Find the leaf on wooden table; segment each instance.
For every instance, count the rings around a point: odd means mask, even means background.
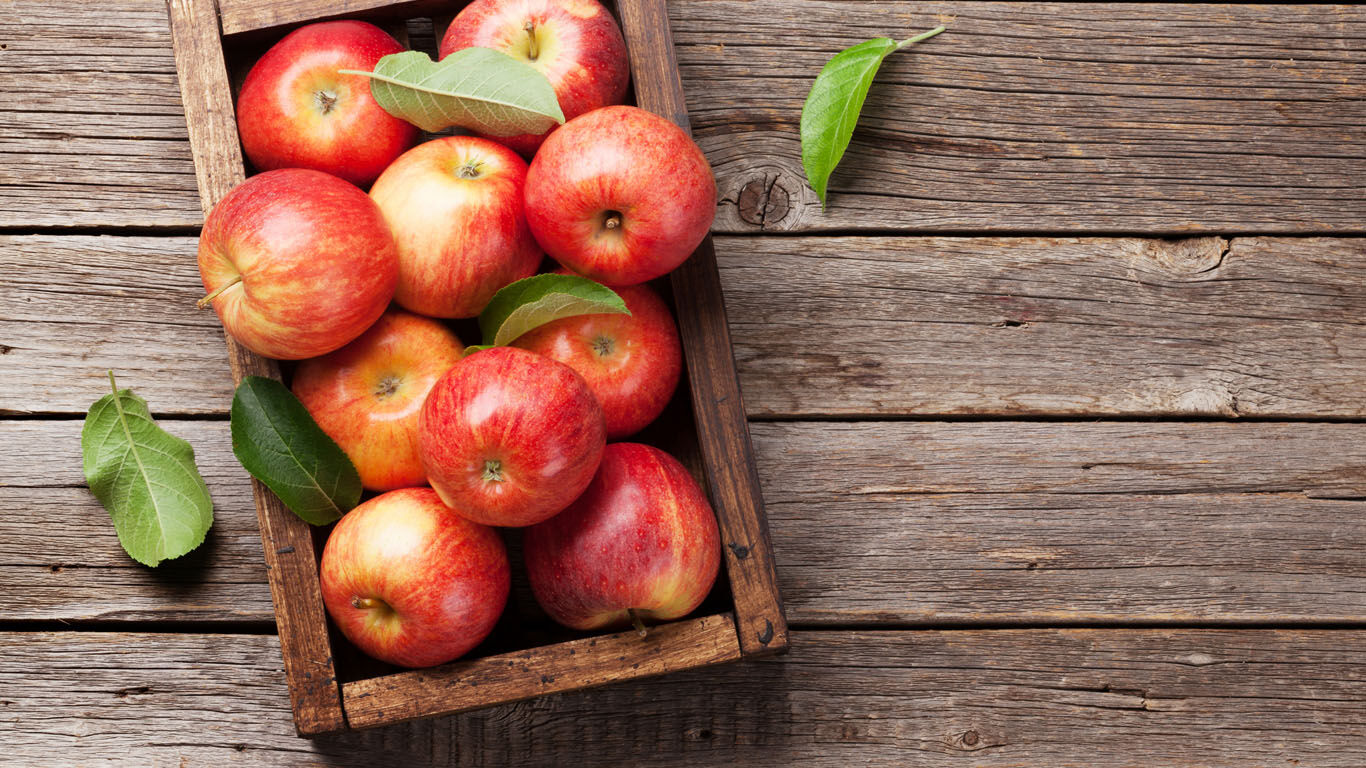
[[[819,73],[803,106],[800,129],[803,166],[812,189],[816,192],[824,208],[827,202],[827,186],[829,178],[841,159],[851,139],[872,82],[883,61],[890,53],[943,32],[946,28],[942,26],[899,43],[891,38],[877,38],[845,49],[830,59]]]
[[[278,380],[249,375],[235,391],[230,413],[233,450],[243,467],[275,493],[290,510],[310,524],[323,525],[335,521],[359,502],[362,486],[356,469],[344,452],[316,423],[301,402]]]
[[[358,74],[371,78],[371,91],[379,105],[391,114],[430,132],[458,126],[493,136],[540,134],[566,121],[553,88],[546,76],[527,63],[492,49],[473,47],[455,52],[438,62],[433,62],[425,52],[411,51],[387,55],[380,59],[373,72],[342,70],[342,74]]]
[[[146,402],[128,390],[118,390],[112,370],[109,375],[112,392],[91,405],[81,435],[84,474],[92,492],[111,515],[121,547],[136,561],[155,568],[161,561],[182,556],[200,545],[213,521],[212,501],[206,485],[195,464],[194,451],[187,442],[162,430],[152,418]]]
[[[583,314],[630,314],[624,302],[616,292],[590,279],[578,275],[540,274],[514,282],[497,291],[478,318],[484,344],[468,348],[466,355],[491,347],[506,345],[533,329],[552,321]]]

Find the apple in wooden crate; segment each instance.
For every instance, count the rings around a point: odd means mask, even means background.
[[[657,418],[672,398],[682,371],[682,350],[675,322],[667,306],[649,285],[638,285],[615,288],[630,314],[589,314],[559,319],[538,327],[518,337],[513,345],[564,363],[582,375],[602,406],[606,424],[607,440],[616,440],[635,434]]]
[[[464,48],[481,47],[501,51],[536,68],[549,79],[566,120],[600,107],[624,102],[630,73],[623,36],[609,12],[595,0],[474,0],[455,17],[442,39],[439,52],[441,58]],[[495,139],[530,159],[547,135],[524,134]]]
[[[326,434],[335,440],[355,465],[365,489],[384,491],[427,484],[427,478],[418,455],[418,419],[421,407],[435,382],[460,360],[464,347],[454,333],[439,321],[391,308],[359,338],[330,354],[301,362],[293,375],[292,390]]]
[[[587,487],[596,471],[606,442],[602,408],[582,377],[566,365],[527,351],[509,347],[495,347],[467,356],[436,383],[423,406],[419,423],[419,453],[430,483],[445,502],[468,519],[488,525],[520,527],[540,522],[563,510]]]
[[[452,661],[478,645],[492,631],[505,606],[510,588],[510,568],[505,547],[497,532],[453,513],[430,488],[409,488],[382,494],[349,511],[336,525],[326,541],[319,572],[325,607],[343,634],[365,654],[404,667],[427,667]]]
[[[580,115],[550,134],[531,163],[526,182],[526,215],[534,237],[546,252],[569,270],[611,286],[634,285],[665,275],[687,259],[705,237],[714,218],[718,191],[709,164],[699,148],[678,126],[659,116],[632,106],[610,106]]]
[[[598,472],[583,494],[560,514],[526,530],[522,544],[530,583],[537,601],[552,619],[570,628],[586,630],[627,626],[633,612],[641,619],[662,621],[680,618],[695,610],[712,588],[720,566],[720,536],[715,516],[701,488],[678,460],[658,449],[638,443],[614,443],[606,447]]]
[[[527,225],[523,199],[527,165],[516,153],[492,141],[470,136],[441,138],[419,145],[398,158],[374,183],[371,194],[389,223],[399,250],[399,275],[395,299],[401,306],[424,315],[447,318],[467,318],[477,316],[497,290],[511,282],[533,275],[543,256]]]
[[[379,207],[359,188],[335,176],[308,169],[281,169],[256,175],[239,184],[211,210],[199,238],[198,265],[207,295],[200,305],[212,304],[228,333],[253,352],[276,359],[302,359],[326,354],[354,340],[381,316],[393,295],[399,270],[395,243]]]
[[[361,21],[344,20],[309,24],[288,34],[259,59],[245,78],[237,103],[239,133],[248,158],[257,169],[268,170],[291,167],[309,168],[328,172],[361,186],[368,185],[396,158],[415,142],[419,133],[414,126],[385,112],[372,97],[369,80],[363,76],[338,74],[338,69],[372,70],[381,57],[405,50],[396,40],[378,27]]]

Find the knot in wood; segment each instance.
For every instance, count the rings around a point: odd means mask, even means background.
[[[751,180],[741,189],[737,203],[741,219],[747,223],[762,228],[782,221],[790,212],[790,194],[780,182],[780,176],[775,175],[770,179],[766,177]]]

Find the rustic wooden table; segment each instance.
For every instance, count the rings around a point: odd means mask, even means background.
[[[791,655],[313,742],[294,737],[248,482],[230,454],[226,417],[231,385],[217,320],[192,308],[199,291],[193,253],[201,219],[162,0],[0,0],[0,692],[0,765],[135,765],[943,765],[951,756],[981,766],[1262,765],[1362,766],[1366,754],[1366,327],[1366,8],[1343,7],[676,0],[670,9],[694,127],[719,176],[718,252],[793,638]],[[83,411],[104,392],[106,368],[148,399],[167,427],[193,442],[216,501],[217,522],[203,549],[151,571],[129,561],[82,480],[77,445]],[[833,51],[875,35],[904,35],[943,22],[950,33],[888,60],[824,213],[802,181],[796,123],[811,77]]]

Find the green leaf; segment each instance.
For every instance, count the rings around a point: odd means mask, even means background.
[[[471,348],[466,354],[493,346],[507,345],[523,334],[545,323],[572,316],[588,314],[630,314],[620,296],[610,289],[590,279],[575,275],[541,274],[511,283],[497,292],[479,316],[479,322],[484,344],[477,348]]]
[[[817,77],[803,106],[800,129],[803,164],[809,183],[825,208],[827,201],[827,182],[847,148],[858,120],[871,84],[884,59],[892,52],[943,32],[946,28],[942,26],[899,43],[890,38],[878,38],[847,48],[829,60]]]
[[[299,400],[280,381],[250,375],[237,387],[231,408],[231,433],[234,453],[244,468],[276,494],[291,511],[310,524],[322,525],[335,521],[359,502],[362,489],[357,470],[339,446],[319,427]]]
[[[91,491],[110,514],[121,546],[137,562],[154,567],[164,560],[179,557],[201,545],[213,521],[212,501],[204,481],[196,467],[193,448],[185,441],[163,431],[152,418],[146,402],[128,390],[118,390],[111,370],[109,376],[112,392],[93,403],[87,415],[81,435],[84,474]]]
[[[553,88],[546,76],[530,65],[499,51],[474,47],[458,51],[436,63],[424,52],[410,51],[387,55],[378,61],[373,72],[341,70],[341,74],[355,74],[370,77],[372,94],[381,107],[391,114],[430,132],[458,125],[493,137],[543,133],[565,120]]]

